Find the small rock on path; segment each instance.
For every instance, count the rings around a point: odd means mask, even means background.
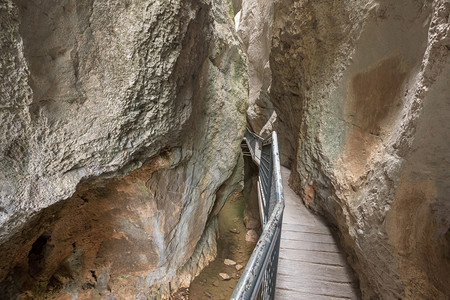
[[[251,229],[253,230],[248,230],[245,237],[245,240],[248,242],[256,243],[258,241],[259,237],[255,230]]]
[[[225,259],[224,262],[224,264],[228,266],[232,266],[236,265],[236,262],[230,259]]]

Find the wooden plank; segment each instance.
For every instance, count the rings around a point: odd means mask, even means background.
[[[309,220],[298,215],[294,215],[290,216],[283,215],[283,224],[288,223],[300,225],[305,226],[310,226],[315,227],[313,226],[321,227],[323,226],[324,227],[321,223],[315,220]]]
[[[350,273],[349,275],[347,269],[342,267],[317,264],[305,262],[296,261],[295,264],[292,261],[280,258],[278,268],[278,274],[290,276],[308,278],[311,280],[327,281],[339,283],[350,283],[354,281]]]
[[[290,290],[285,289],[277,288],[275,292],[275,299],[278,300],[329,300],[333,299],[337,300],[346,299],[344,298],[335,298],[327,296],[317,295]]]
[[[331,234],[331,230],[327,227],[306,225],[299,225],[301,224],[283,222],[282,229],[283,230],[295,231],[304,232],[318,233],[327,234]]]
[[[316,250],[328,252],[340,252],[339,248],[334,244],[326,243],[322,243],[314,242],[306,240],[297,240],[281,239],[281,248],[298,249],[312,250]]]
[[[320,243],[335,244],[336,244],[334,238],[330,235],[310,233],[299,232],[297,231],[282,230],[281,237],[283,239],[302,241],[308,241]]]
[[[300,208],[300,206],[293,207],[288,204],[285,207],[284,215],[282,216],[289,218],[295,218],[295,221],[291,223],[310,223],[314,225],[318,225],[324,227],[322,228],[327,228],[327,225],[324,220],[320,217],[315,215],[311,212],[302,204]]]
[[[286,223],[301,224],[313,226],[317,226],[325,228],[328,227],[324,224],[323,224],[322,220],[318,220],[315,218],[308,217],[304,215],[299,211],[293,210],[292,209],[290,214],[288,214],[284,213],[283,217],[283,221]],[[284,209],[288,209],[290,208],[286,208]],[[305,212],[308,213],[310,212]]]
[[[290,290],[299,291],[316,295],[327,296],[338,298],[343,298],[356,299],[357,297],[355,291],[354,285],[347,283],[338,283],[325,281],[321,281],[301,278],[294,278],[290,276],[281,275],[277,277],[277,287]]]
[[[280,247],[281,251],[288,250],[297,250],[313,252],[335,253],[340,253],[338,249],[330,247],[330,245],[317,243],[303,242],[299,245],[292,244],[291,241],[281,241],[281,245]]]
[[[290,203],[285,203],[285,207],[284,216],[288,216],[289,217],[293,216],[297,218],[295,223],[300,222],[303,220],[305,220],[308,222],[323,224],[324,228],[326,225],[321,217],[315,215],[310,211],[302,204],[296,205],[295,206],[288,204]]]
[[[347,263],[345,259],[341,253],[333,252],[310,251],[306,251],[302,249],[283,249],[280,252],[280,258],[287,259],[293,261],[294,264],[296,262],[294,261],[312,262],[324,264],[335,265],[346,267]]]

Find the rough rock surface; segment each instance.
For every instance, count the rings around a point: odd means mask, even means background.
[[[247,113],[247,117],[248,125],[256,132],[260,132],[273,113],[273,105],[269,98],[269,91],[271,83],[271,73],[269,61],[272,37],[273,7],[273,0],[266,0],[262,1],[244,1],[240,18],[238,33],[242,40],[244,48],[248,58],[249,90],[249,107]]]
[[[19,294],[31,298],[42,296],[90,298],[94,297],[135,298],[167,294],[179,286],[186,285],[214,255],[216,222],[213,218],[206,224],[219,189],[226,190],[226,181],[232,174],[239,156],[239,146],[245,125],[247,86],[245,61],[225,1],[122,1],[88,0],[40,1],[9,0],[0,2],[0,102],[0,283],[2,299]]]
[[[245,156],[244,159],[245,162],[244,167],[244,188],[243,193],[245,201],[245,208],[243,214],[243,219],[246,229],[253,229],[259,233],[261,233],[261,224],[259,206],[257,198],[257,192],[258,168],[249,156]]]
[[[450,294],[448,282],[450,275],[450,202],[449,197],[450,123],[450,101],[449,22],[450,2],[445,0],[423,1],[374,1],[370,0],[350,1],[311,1],[277,0],[274,7],[273,37],[270,61],[272,76],[271,98],[279,119],[278,128],[281,138],[281,150],[292,165],[291,185],[302,195],[309,206],[327,216],[339,229],[350,260],[359,276],[364,299],[446,299]]]

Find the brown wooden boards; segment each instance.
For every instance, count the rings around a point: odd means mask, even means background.
[[[286,299],[292,300],[297,299],[360,299],[360,294],[357,285],[357,281],[348,265],[344,255],[339,249],[333,236],[323,219],[306,209],[299,197],[290,189],[287,183],[290,171],[282,166],[283,185],[286,204],[283,217],[283,226],[281,236],[279,265],[278,266],[277,283],[275,299],[281,300]]]

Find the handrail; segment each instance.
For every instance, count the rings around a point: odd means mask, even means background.
[[[263,231],[245,268],[232,294],[231,299],[256,299],[257,297],[263,299],[274,299],[278,261],[281,230],[284,205],[284,197],[282,184],[280,163],[277,136],[276,132],[272,132],[271,136],[265,139],[247,129],[244,138],[249,148],[253,159],[258,166],[260,170],[258,178],[260,190],[258,193],[265,200],[264,217],[264,226]]]

